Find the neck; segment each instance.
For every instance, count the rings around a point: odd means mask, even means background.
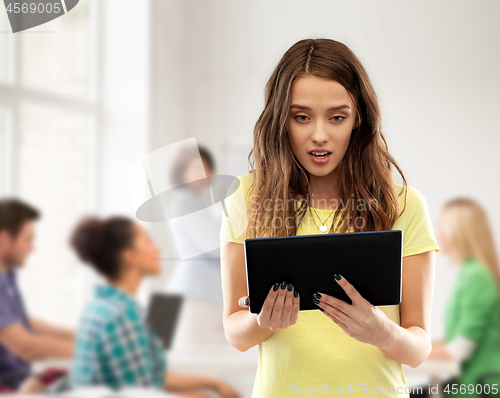
[[[6,263],[3,259],[0,259],[0,272],[6,273],[7,272],[9,268]]]
[[[334,202],[332,200],[338,199],[338,176],[334,171],[332,173],[326,176],[317,176],[309,175],[310,195],[310,203],[311,207],[324,209],[332,209],[332,207],[336,207]]]
[[[466,259],[462,256],[456,253],[452,253],[451,255],[452,259],[453,262],[459,266],[462,266],[464,264],[465,260]]]
[[[131,271],[126,274],[122,276],[119,280],[111,281],[109,283],[116,288],[125,292],[133,297],[135,296],[139,287],[142,277],[136,272]]]

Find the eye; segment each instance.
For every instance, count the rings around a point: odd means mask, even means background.
[[[300,118],[308,118],[307,116],[303,115],[296,115],[295,118],[297,120],[300,122],[307,121],[303,119],[297,119]],[[331,118],[333,119],[340,118],[340,120],[335,120],[335,122],[341,122],[341,121],[346,118],[342,116],[335,116]]]
[[[307,118],[307,116],[303,115],[296,115],[295,118],[296,119],[300,117],[302,117]],[[306,121],[304,120],[298,120],[301,121]]]

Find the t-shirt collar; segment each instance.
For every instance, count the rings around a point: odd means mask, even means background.
[[[471,256],[467,256],[465,260],[464,261],[464,265],[470,265],[474,264],[475,261],[474,260]]]
[[[128,304],[135,305],[137,304],[134,298],[128,294],[112,285],[99,285],[95,287],[94,291],[96,297],[105,298],[113,298]]]
[[[10,285],[14,283],[15,281],[15,273],[14,269],[10,268],[5,272],[1,271],[0,272],[0,285]]]

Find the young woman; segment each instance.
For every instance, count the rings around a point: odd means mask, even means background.
[[[142,279],[149,275],[156,275],[160,273],[159,250],[142,227],[128,218],[120,217],[112,217],[103,220],[96,218],[87,218],[80,222],[73,233],[71,243],[81,260],[88,263],[107,280],[108,285],[96,287],[95,297],[87,306],[81,318],[77,332],[75,353],[71,371],[71,384],[73,388],[84,387],[95,385],[105,385],[113,389],[119,389],[126,386],[142,386],[163,389],[188,397],[205,398],[213,396],[199,389],[211,389],[218,392],[222,397],[236,398],[241,396],[226,383],[214,378],[187,375],[166,371],[165,352],[158,339],[144,321],[144,314],[134,297]]]
[[[381,118],[377,98],[365,69],[349,48],[337,41],[326,39],[308,39],[297,42],[281,58],[266,86],[264,109],[257,122],[254,133],[252,172],[238,177],[225,204],[226,213],[221,230],[221,263],[225,333],[229,342],[241,352],[259,344],[259,362],[252,398],[287,397],[292,394],[323,393],[347,395],[390,393],[397,397],[408,397],[407,383],[401,364],[418,367],[431,352],[430,321],[434,275],[435,253],[440,250],[435,240],[425,198],[417,189],[408,186],[401,170],[389,152],[381,127]],[[342,275],[332,275],[332,284],[338,283],[352,300],[352,305],[320,292],[301,298],[300,292],[285,281],[278,281],[271,287],[262,311],[256,315],[240,307],[240,297],[248,305],[243,244],[245,238],[381,230],[403,230],[403,250],[402,303],[395,306],[371,306]],[[318,310],[299,311],[299,300],[311,300],[318,305]],[[393,183],[393,165],[403,177],[403,186]],[[329,260],[317,258],[311,252],[311,263],[303,266],[314,267],[316,262]]]
[[[483,391],[492,396],[500,395],[500,279],[499,262],[493,238],[486,213],[480,204],[469,198],[457,198],[448,201],[443,207],[439,220],[437,239],[444,254],[450,256],[454,264],[460,267],[446,305],[445,318],[445,339],[434,341],[430,358],[443,359],[454,359],[460,362],[461,374],[449,382],[449,392],[443,391],[446,396],[480,398]],[[454,383],[457,391],[452,391]]]

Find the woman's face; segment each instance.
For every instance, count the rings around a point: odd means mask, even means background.
[[[196,157],[190,162],[188,166],[185,170],[183,174],[183,178],[184,182],[188,182],[206,178],[210,176],[211,172],[212,172],[208,165],[206,161],[202,158]]]
[[[212,173],[212,171],[208,165],[204,158],[196,158],[191,161],[183,174],[183,182],[190,182],[189,188],[197,191],[207,186],[207,182],[210,183],[210,176]]]
[[[157,275],[161,273],[161,264],[159,258],[159,248],[154,243],[145,229],[140,225],[136,223],[133,227],[134,229],[134,239],[132,247],[129,250],[129,254],[128,258],[132,266],[136,268],[144,275]]]
[[[339,82],[314,76],[305,76],[300,78],[293,84],[289,123],[289,134],[292,147],[299,162],[313,176],[326,176],[333,172],[341,161],[349,145],[351,134],[356,117],[356,109],[346,89]]]

